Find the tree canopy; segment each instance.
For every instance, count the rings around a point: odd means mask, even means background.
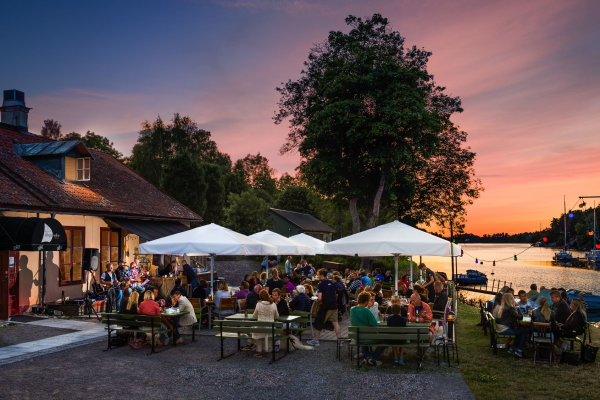
[[[388,20],[376,13],[370,18],[362,19],[354,16],[345,19],[351,29],[349,33],[331,31],[326,41],[312,47],[300,79],[294,81],[290,80],[277,90],[280,94],[279,109],[274,119],[277,124],[289,119],[289,132],[287,140],[280,150],[282,154],[298,151],[301,157],[299,172],[309,185],[324,195],[349,207],[353,223],[353,231],[358,232],[361,226],[360,209],[364,210],[364,223],[369,229],[378,223],[382,201],[395,209],[395,217],[416,216],[419,222],[425,222],[435,217],[433,213],[415,210],[422,204],[415,201],[433,178],[441,179],[437,165],[446,163],[440,160],[449,155],[445,151],[444,132],[453,133],[455,129],[449,117],[462,111],[460,99],[444,94],[445,88],[437,85],[426,69],[431,53],[416,47],[404,48],[404,38],[390,28]],[[446,189],[447,198],[470,196],[476,193],[458,189]],[[473,185],[473,175],[468,171],[466,185],[478,193],[477,184]],[[454,167],[472,171],[472,165],[453,162]],[[436,204],[427,204],[426,208],[436,208]],[[454,182],[444,182],[444,186],[452,186]]]
[[[269,217],[269,208],[266,202],[255,194],[253,190],[248,190],[239,195],[233,193],[229,194],[229,207],[225,209],[225,221],[223,225],[237,232],[248,235],[268,229],[272,229],[272,222]]]
[[[83,136],[76,132],[72,132],[68,134],[61,137],[60,140],[68,141],[71,140],[79,140],[83,142],[86,146],[86,147],[106,152],[110,154],[118,160],[123,162],[123,154],[114,148],[114,143],[104,136],[98,135],[91,131],[87,131],[85,135]]]
[[[41,130],[41,136],[51,139],[55,140],[59,140],[61,136],[61,131],[62,125],[56,121],[52,119],[44,120],[44,124]]]

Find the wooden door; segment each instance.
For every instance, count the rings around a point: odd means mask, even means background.
[[[0,251],[0,320],[7,320],[9,316],[9,285],[8,262],[8,251]]]

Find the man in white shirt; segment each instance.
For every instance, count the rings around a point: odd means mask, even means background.
[[[520,309],[522,314],[526,314],[530,313],[533,309],[534,304],[531,300],[527,299],[527,294],[528,293],[523,290],[518,291],[519,301],[517,301],[517,305],[518,305]]]
[[[179,309],[180,313],[186,311],[190,313],[182,316],[182,317],[173,319],[173,323],[175,328],[175,336],[176,344],[180,344],[184,342],[178,331],[179,326],[190,326],[198,321],[197,320],[193,306],[189,300],[178,291],[177,291],[172,294],[172,304]]]

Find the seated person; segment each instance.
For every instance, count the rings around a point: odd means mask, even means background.
[[[380,283],[376,283],[373,287],[373,292],[375,295],[375,301],[379,304],[383,304],[383,298],[381,290],[382,288]]]
[[[391,305],[387,307],[385,314],[389,316],[390,315],[392,315],[392,310],[391,308],[394,304],[401,305],[400,298],[398,295],[393,295],[390,300]]]
[[[379,305],[375,300],[375,294],[372,292],[364,292],[367,293],[370,297],[370,299],[368,303],[368,308],[372,313],[376,320],[377,319],[379,315]]]
[[[262,322],[274,322],[279,316],[277,308],[267,290],[264,289],[259,292],[259,298],[260,300],[257,304],[254,312],[252,318]],[[269,335],[264,333],[252,333],[252,339],[248,340],[248,345],[241,349],[247,351],[251,350],[254,343],[256,346],[256,350],[255,357],[262,357],[263,343],[265,344],[265,350],[269,351]]]
[[[527,294],[524,290],[520,290],[518,293],[519,300],[517,302],[522,314],[529,314],[533,309],[534,303],[527,298]]]
[[[221,318],[222,317],[235,314],[235,309],[229,309],[221,311],[221,303],[222,299],[226,298],[230,298],[232,297],[229,291],[228,286],[226,282],[221,282],[219,285],[218,290],[215,294],[214,298],[215,308],[214,313],[220,313]]]
[[[251,275],[251,277],[249,281],[250,285],[249,290],[251,293],[253,290],[255,285],[260,283],[260,280],[258,276],[258,271],[253,271]]]
[[[384,279],[383,281],[388,283],[392,283],[394,279],[390,270],[387,270],[385,274]]]
[[[387,325],[389,327],[407,327],[407,319],[401,316],[401,308],[400,304],[393,304],[391,307],[392,315],[388,316]],[[398,352],[396,347],[393,347],[394,358],[395,360],[395,364],[406,365],[403,359],[404,355],[404,347],[400,347],[400,355],[398,358]],[[405,341],[394,341],[399,343]]]
[[[129,295],[127,299],[124,298],[121,305],[120,312],[122,314],[129,314],[136,315],[138,314],[138,310],[139,292],[135,291]],[[137,340],[137,333],[132,336],[132,339],[129,343],[130,346],[137,349],[141,347],[142,343]],[[138,329],[138,327],[124,326],[124,328],[129,329]]]
[[[565,323],[557,323],[559,329],[558,334],[559,338],[573,338],[583,333],[585,329],[585,325],[587,320],[587,316],[584,308],[582,304],[578,299],[574,299],[571,303],[570,308],[572,312],[567,319]],[[569,343],[565,341],[561,347],[561,353],[566,350],[566,345]]]
[[[499,293],[497,293],[492,301],[487,302],[488,308],[488,312],[491,312],[494,318],[497,318],[497,314],[498,310],[501,305],[503,295],[500,291]]]
[[[448,296],[441,281],[434,281],[434,289],[436,294],[434,299],[433,306],[433,312],[435,317],[439,319],[443,319],[445,314],[447,302],[448,302]]]
[[[246,309],[249,310],[254,310],[259,300],[259,294],[262,289],[262,285],[260,283],[255,285],[253,291],[249,293],[247,297],[246,298]]]
[[[498,310],[496,322],[496,331],[501,334],[515,335],[515,339],[512,346],[507,352],[521,358],[525,357],[523,350],[528,332],[527,328],[519,326],[519,322],[523,317],[518,306],[516,306],[514,300],[514,295],[510,293],[505,293],[502,298],[501,305]]]
[[[384,280],[384,276],[381,274],[381,270],[378,268],[377,267],[374,271],[373,276],[374,274],[374,280],[378,281],[382,281]]]
[[[299,283],[300,285],[300,278],[299,274],[295,271],[293,271],[291,277],[291,281],[296,287]]]
[[[340,275],[334,275],[333,277],[334,285],[336,288],[336,290],[345,290],[346,288],[342,280]]]
[[[362,289],[363,285],[361,280],[357,278],[356,272],[351,272],[350,277],[350,282],[347,287],[350,292],[356,293],[357,288],[358,289]]]
[[[571,313],[570,307],[565,301],[561,299],[561,295],[559,291],[553,290],[550,294],[550,298],[553,304],[552,308],[555,314],[556,320],[558,324],[565,324],[567,319]]]
[[[274,267],[271,271],[270,279],[268,279],[265,288],[270,294],[275,288],[280,289],[284,286],[284,281],[279,279],[279,269],[275,268]]]
[[[281,316],[290,315],[290,312],[287,301],[281,297],[281,291],[278,289],[274,289],[272,295],[273,302],[276,304],[278,313]]]
[[[433,318],[432,312],[428,304],[422,300],[421,296],[415,293],[410,297],[411,303],[408,307],[408,311],[407,313],[409,322],[416,322],[417,313],[419,317],[419,322],[431,322]]]
[[[359,305],[352,308],[350,314],[350,318],[351,326],[375,327],[379,326],[377,320],[369,309],[368,304],[373,300],[369,293],[364,292],[359,295],[357,301]],[[363,362],[370,366],[377,366],[382,364],[378,359],[385,349],[385,347],[376,347],[373,353],[368,345],[378,343],[374,340],[361,340],[360,343],[362,352],[365,358]]]
[[[208,308],[203,308],[206,304],[210,290],[208,287],[208,284],[206,280],[203,279],[199,281],[197,286],[192,293],[192,298],[200,299],[200,306],[202,309],[201,324],[208,323]]]
[[[243,281],[240,286],[240,290],[232,296],[238,299],[246,299],[246,298],[250,292],[249,289],[249,284],[247,281]]]
[[[372,283],[366,272],[362,271],[360,274],[360,279],[362,283],[362,287],[365,288],[368,286],[371,286]]]
[[[569,306],[571,302],[566,292],[567,291],[561,291],[561,299],[567,303]]]
[[[409,298],[412,296],[413,292],[413,290],[407,287],[407,284],[403,282],[401,282],[400,284],[399,282],[398,292],[398,296],[400,297]]]
[[[294,293],[293,292],[295,288],[295,284],[292,281],[291,277],[287,274],[285,274],[283,278],[284,282],[284,287],[285,285],[288,294]]]
[[[528,291],[526,297],[528,298],[526,299],[531,299],[533,297],[538,295],[539,293],[537,290],[537,285],[535,284],[531,284],[529,293]]]
[[[177,291],[184,293],[184,291],[181,285],[181,281],[182,282],[180,278],[176,278],[175,281],[175,285],[171,291],[170,292],[171,296]]]
[[[157,316],[161,316],[160,308],[158,304],[155,300],[153,291],[146,290],[144,294],[144,301],[139,305],[138,312],[139,315]],[[155,341],[155,345],[158,346],[167,345],[169,340],[167,333],[161,335],[156,333],[155,337],[150,339]],[[149,327],[142,327],[139,329],[146,331],[150,331],[153,330]],[[167,327],[163,324],[161,324],[162,329]],[[143,334],[147,341],[147,334]],[[163,339],[161,342],[161,337]]]
[[[421,297],[421,301],[427,303],[428,303],[428,299],[427,295],[428,293],[426,289],[420,285],[418,284],[416,284],[414,285],[413,294],[417,294]],[[412,299],[412,294],[411,297]]]
[[[190,313],[182,316],[182,317],[170,319],[175,329],[175,335],[174,339],[176,344],[180,344],[184,342],[179,332],[179,326],[183,327],[190,326],[196,323],[197,320],[193,306],[189,300],[178,291],[177,291],[172,294],[172,302],[174,306],[179,308],[180,312],[186,311]]]
[[[302,285],[298,285],[296,288],[297,294],[290,303],[289,306],[293,311],[310,312],[311,310],[311,301],[309,297],[305,293],[305,287]]]
[[[164,307],[166,306],[166,302],[165,298],[160,295],[159,292],[158,288],[154,286],[149,286],[144,293],[149,292],[147,291],[152,291],[154,300],[159,306],[160,307]]]
[[[554,333],[557,328],[554,313],[551,308],[549,304],[549,300],[544,296],[538,298],[539,307],[533,310],[531,318],[532,323],[551,323],[551,338],[554,343]],[[535,325],[533,325],[534,331],[532,336],[537,336],[537,332],[535,330]]]

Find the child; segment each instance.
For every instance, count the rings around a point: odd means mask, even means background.
[[[378,318],[379,314],[378,304],[375,300],[375,295],[373,292],[369,292],[370,296],[370,301],[369,299],[368,307],[372,313],[376,320]]]
[[[385,314],[388,315],[388,316],[393,314],[391,308],[394,304],[396,304],[401,305],[400,298],[398,295],[393,295],[391,298],[391,304],[386,310]]]
[[[393,304],[391,307],[392,315],[388,317],[387,326],[390,327],[406,327],[407,323],[407,319],[400,315],[401,311],[401,307],[400,304]],[[404,355],[404,347],[400,347],[400,357],[398,357],[397,348],[393,346],[393,351],[395,360],[395,364],[406,365],[403,359]],[[394,341],[394,343],[405,343],[402,339],[401,341]]]

